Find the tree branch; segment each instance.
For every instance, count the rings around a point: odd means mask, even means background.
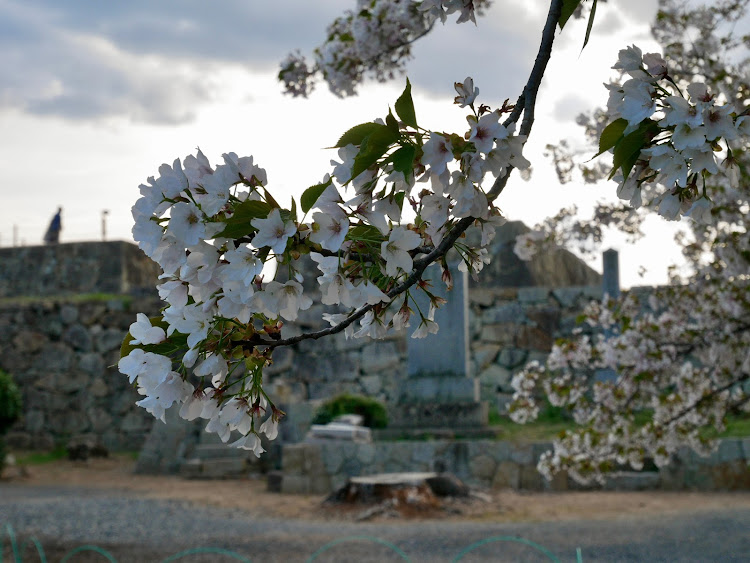
[[[556,29],[561,12],[563,0],[551,0],[549,12],[542,34],[542,38],[535,62],[523,91],[515,108],[504,124],[516,123],[523,111],[524,116],[519,133],[526,136],[530,134],[534,119],[534,110],[537,94],[548,62],[550,58]],[[419,281],[425,269],[431,264],[444,256],[457,240],[475,220],[472,216],[459,220],[448,232],[438,245],[429,253],[413,262],[413,269],[405,280],[387,293],[388,297],[393,298],[405,292]],[[374,305],[366,305],[356,311],[336,326],[276,341],[262,341],[257,344],[271,348],[290,345],[309,339],[316,339],[341,332],[374,308]],[[503,177],[497,178],[487,195],[488,202],[492,203],[502,192],[506,185],[512,169],[510,166]]]
[[[666,427],[688,414],[699,407],[706,402],[720,393],[730,390],[733,387],[745,381],[750,380],[750,375],[744,374],[724,385],[713,389],[704,395],[691,405],[686,407],[665,421],[658,425]]]

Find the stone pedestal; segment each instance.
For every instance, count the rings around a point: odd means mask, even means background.
[[[431,429],[481,428],[487,425],[488,409],[486,403],[480,402],[478,380],[470,377],[469,364],[468,295],[468,274],[458,270],[458,264],[452,264],[450,268],[454,286],[449,293],[441,279],[442,269],[437,265],[431,265],[422,276],[430,284],[429,292],[448,301],[436,311],[434,320],[439,325],[439,331],[422,339],[408,338],[408,375],[400,387],[398,403],[390,414],[390,428]],[[430,307],[429,298],[420,291],[415,291],[411,331],[415,330],[420,320],[417,308],[426,316]]]

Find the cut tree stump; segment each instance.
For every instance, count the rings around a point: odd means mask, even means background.
[[[396,505],[416,505],[436,508],[440,506],[439,497],[452,496],[466,497],[469,493],[468,487],[452,474],[427,472],[406,472],[402,473],[387,473],[356,477],[351,477],[344,486],[330,495],[326,501],[331,502],[369,504],[376,504],[388,501]]]

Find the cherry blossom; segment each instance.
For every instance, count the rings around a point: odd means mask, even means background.
[[[254,247],[259,249],[268,246],[274,253],[279,254],[283,253],[288,240],[296,231],[295,225],[290,221],[285,221],[281,218],[279,208],[274,208],[265,219],[256,218],[252,220],[251,224],[258,230],[253,239],[252,243]]]
[[[421,240],[418,234],[412,231],[408,231],[403,227],[398,227],[392,230],[388,240],[381,243],[381,253],[386,262],[385,271],[386,275],[394,277],[398,274],[399,269],[403,271],[411,271],[413,262],[412,258],[408,251],[412,250],[420,244]]]
[[[342,331],[349,338],[382,338],[420,318],[413,339],[435,332],[434,311],[442,302],[430,294],[430,312],[412,311],[413,293],[427,290],[419,280],[424,269],[454,249],[462,259],[459,268],[476,276],[490,260],[487,248],[503,218],[496,204],[513,169],[531,170],[522,150],[533,126],[536,98],[560,20],[561,0],[552,0],[538,56],[518,102],[494,109],[477,103],[479,91],[470,76],[454,84],[456,105],[467,110],[468,131],[430,131],[418,123],[409,81],[400,97],[384,117],[352,127],[340,137],[330,172],[284,208],[276,201],[266,173],[251,156],[223,153],[223,163],[213,167],[202,151],[159,167],[159,176],[139,186],[140,197],[133,207],[134,236],[143,250],[163,269],[158,292],[168,305],[155,322],[139,315],[126,339],[119,368],[145,397],[137,403],[161,420],[165,409],[178,402],[182,418],[207,420],[206,430],[217,433],[222,441],[262,454],[260,434],[275,438],[282,415],[264,389],[263,373],[276,348]],[[601,132],[600,153],[613,152],[618,197],[675,219],[687,214],[695,220],[735,225],[742,206],[739,142],[749,134],[750,122],[716,85],[673,80],[680,67],[668,57],[631,47],[620,52],[615,69],[627,74],[625,83],[609,85],[608,120]],[[634,303],[615,311],[596,305],[587,314],[592,323],[609,329],[610,338],[593,336],[579,345],[555,348],[547,366],[529,366],[513,382],[519,392],[512,416],[523,421],[538,411],[533,390],[541,385],[553,404],[571,408],[578,423],[594,420],[590,404],[621,409],[620,389],[595,384],[590,391],[571,374],[582,366],[647,372],[674,382],[674,390],[652,405],[655,425],[679,416],[685,400],[699,401],[744,366],[728,352],[748,345],[742,338],[696,352],[724,371],[682,363],[678,377],[668,370],[679,363],[679,343],[659,351],[654,332],[673,342],[695,345],[685,327],[712,322],[709,311],[721,310],[734,317],[722,327],[740,326],[747,296],[724,284],[683,308],[678,298],[670,310],[638,317]],[[486,2],[475,0],[358,0],[357,9],[334,21],[310,65],[298,52],[284,61],[280,75],[290,93],[306,96],[320,75],[337,96],[352,95],[366,74],[382,81],[403,69],[411,44],[453,13],[459,22],[473,21]],[[632,441],[613,453],[589,431],[558,440],[555,452],[544,459],[545,471],[571,466],[570,458],[582,452],[595,457],[643,463],[637,447],[653,428],[632,429],[626,413],[609,415],[606,426]],[[337,308],[320,316],[331,327],[291,337],[284,325],[312,308],[313,298],[305,292],[298,260],[306,254],[318,263],[319,305]],[[736,280],[746,275],[745,247],[739,243],[711,248],[729,277]],[[669,432],[649,452],[662,463],[680,440],[702,447],[694,430],[666,425]],[[548,241],[541,230],[518,238],[515,252],[527,258]],[[660,387],[623,378],[623,391],[645,395]],[[723,185],[711,183],[720,172]],[[622,326],[626,317],[638,327]],[[263,267],[274,264],[276,275]],[[450,274],[441,282],[451,286]]]
[[[156,326],[152,326],[151,322],[147,316],[142,313],[137,313],[137,322],[130,325],[129,332],[133,338],[129,343],[130,345],[142,344],[146,345],[151,344],[159,344],[167,338],[163,328]]]

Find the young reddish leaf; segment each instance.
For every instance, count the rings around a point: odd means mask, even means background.
[[[264,191],[266,196],[266,200],[271,207],[274,208],[281,208],[281,207],[268,190],[264,186]]]

